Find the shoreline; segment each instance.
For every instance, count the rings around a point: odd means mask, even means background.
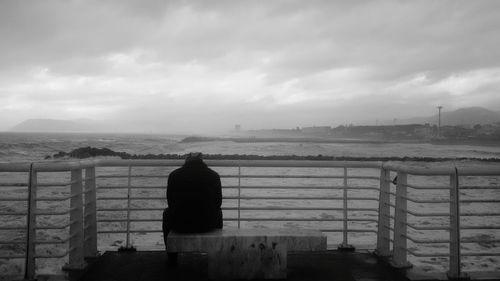
[[[439,140],[435,139],[427,140],[414,140],[401,139],[397,140],[375,139],[360,139],[338,138],[321,138],[299,137],[203,137],[192,136],[184,138],[179,142],[183,143],[209,142],[222,141],[229,141],[239,143],[316,143],[341,144],[385,144],[406,143],[441,145],[458,145],[483,146],[500,147],[500,140],[479,139],[473,140],[461,140],[443,139]]]
[[[401,157],[364,157],[344,156],[310,155],[306,156],[292,155],[275,155],[267,156],[251,154],[204,154],[203,158],[207,160],[303,160],[326,161],[402,161],[425,162],[465,161],[500,162],[500,158],[487,158],[457,157],[453,158],[447,157],[411,157],[407,156]],[[118,157],[122,159],[154,159],[175,160],[184,159],[186,154],[131,154],[126,152],[114,151],[108,148],[97,148],[88,146],[75,149],[69,152],[60,152],[51,156],[49,155],[45,157],[46,160],[51,159],[61,159],[73,158],[82,159],[102,156],[107,157]]]

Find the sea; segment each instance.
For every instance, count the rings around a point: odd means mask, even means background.
[[[237,142],[226,140],[219,140],[196,142],[182,142],[187,135],[128,134],[52,133],[7,133],[0,133],[0,162],[42,162],[61,151],[66,152],[82,147],[108,148],[114,151],[132,154],[174,154],[183,155],[190,152],[201,152],[205,154],[277,156],[291,155],[302,156],[371,157],[419,157],[448,158],[446,162],[434,165],[483,165],[481,159],[487,159],[490,166],[492,158],[500,160],[500,146],[447,145],[424,143],[406,143],[384,142],[363,143],[358,141],[350,143],[314,142]],[[480,239],[480,243],[468,243],[463,246],[464,251],[500,253],[500,230],[489,230],[464,231],[465,238]],[[492,186],[496,189],[476,191],[464,190],[461,198],[481,198],[500,199],[500,179],[496,177],[471,178],[463,179],[470,185]],[[464,269],[470,271],[500,271],[500,257],[496,256],[464,257]],[[446,257],[418,257],[409,255],[409,261],[425,271],[434,272],[445,272],[448,266]],[[0,258],[0,276],[23,272],[22,260],[14,261]],[[42,259],[37,265],[37,271],[50,274],[57,270],[66,260]],[[464,204],[463,209],[467,211],[500,213],[500,204]],[[417,245],[410,242],[409,247],[415,252],[425,252],[430,253],[447,251],[448,245],[439,244]],[[410,233],[417,239],[447,239],[447,232],[438,232],[409,229]],[[99,241],[99,247],[114,249],[124,245],[124,239],[111,235],[102,235]],[[464,225],[477,223],[500,226],[499,217],[463,217],[462,221]],[[159,235],[149,236],[145,234],[134,237],[133,243],[138,245],[152,243],[161,248],[163,243]],[[315,214],[309,213],[286,212],[280,215],[308,218],[328,218],[342,215],[325,212]],[[449,223],[446,218],[410,218],[409,222],[429,226]],[[353,233],[350,242],[356,245],[374,244],[373,234]],[[414,178],[416,185],[448,185],[449,178],[428,177],[424,179]],[[449,212],[448,204],[429,207],[424,204],[410,203],[411,208],[436,212]],[[414,195],[420,199],[447,198],[448,194],[430,191],[424,192],[416,191]],[[275,206],[279,204],[296,207],[301,203],[266,201],[253,206]],[[22,250],[11,245],[0,243],[0,253],[18,253]],[[342,241],[341,234],[335,233],[328,235],[330,245]],[[0,201],[0,211],[15,211],[16,206]],[[377,219],[374,215],[361,212],[352,212],[352,217]],[[264,194],[271,196],[290,195],[292,191],[279,190]],[[373,223],[360,222],[352,224],[352,228],[375,227]],[[304,190],[293,191],[293,196],[310,196],[312,191]],[[285,227],[300,227],[311,224],[290,221]],[[359,201],[355,207],[377,208],[376,205]],[[8,189],[0,186],[3,194],[20,192],[15,188]],[[10,218],[0,216],[0,225],[11,223]],[[274,227],[269,224],[249,224],[250,227]],[[41,233],[56,239],[64,239],[58,234]],[[281,170],[277,172],[295,175],[293,170]],[[247,184],[262,185],[262,179]],[[249,214],[259,218],[264,215],[259,213]],[[8,235],[0,233],[0,238],[9,239]],[[377,196],[368,192],[359,196]],[[407,163],[414,165],[428,165],[428,163]],[[56,205],[48,205],[44,207],[57,209]],[[303,204],[319,204],[305,200]],[[378,170],[374,172],[368,175],[378,176]],[[217,170],[222,175],[229,171]],[[320,172],[308,170],[308,173],[315,174]],[[53,223],[52,218],[47,218],[47,223]],[[100,195],[116,196],[104,192]],[[324,195],[339,195],[335,193],[325,193]],[[228,199],[225,206],[232,206]],[[271,185],[282,183],[265,182]],[[24,218],[15,218],[21,223]],[[471,160],[457,160],[467,157]],[[317,182],[313,185],[327,184]],[[264,195],[253,192],[255,196]],[[225,218],[232,215],[224,213]],[[223,180],[223,184],[232,184]],[[292,185],[301,183],[293,181]],[[323,194],[312,194],[317,197]],[[53,191],[57,196],[59,191]]]
[[[64,134],[50,133],[0,133],[0,161],[4,162],[21,161],[40,161],[61,151],[67,152],[80,147],[88,147],[107,148],[132,154],[185,154],[191,152],[202,152],[206,154],[239,154],[269,156],[276,155],[293,155],[302,156],[317,155],[345,157],[413,157],[458,158],[475,158],[479,159],[494,158],[500,159],[500,146],[442,145],[438,145],[427,143],[362,143],[358,142],[348,143],[286,142],[259,142],[247,143],[228,141],[187,142],[180,141],[188,136],[178,135],[127,134],[108,134],[68,133]]]

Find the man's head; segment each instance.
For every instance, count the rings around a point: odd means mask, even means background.
[[[185,163],[188,163],[198,161],[202,161],[202,153],[200,152],[191,152],[186,155]]]

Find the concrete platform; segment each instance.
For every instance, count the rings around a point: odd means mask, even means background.
[[[208,280],[208,260],[206,254],[188,253],[179,255],[178,263],[176,267],[167,266],[166,252],[156,251],[152,252],[106,252],[82,274],[80,281],[122,281],[189,280]],[[308,253],[290,252],[288,259],[288,273],[287,280],[316,281],[323,280],[327,281],[350,280],[362,281],[379,280],[407,280],[401,273],[380,262],[371,254],[367,252],[354,252],[324,251]]]

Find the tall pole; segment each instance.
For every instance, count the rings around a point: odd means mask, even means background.
[[[441,110],[443,107],[444,106],[439,106],[441,105],[437,106],[438,110],[438,137],[442,136],[441,135],[440,133],[441,123]]]

